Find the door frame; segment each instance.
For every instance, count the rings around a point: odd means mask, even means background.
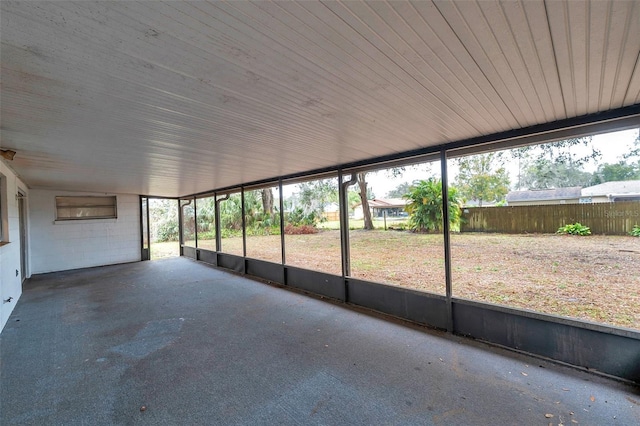
[[[27,223],[28,219],[27,210],[27,206],[26,199],[27,201],[26,191],[19,188],[16,195],[17,200],[19,229],[20,253],[20,270],[21,284],[28,276],[28,237],[27,239],[28,231]]]

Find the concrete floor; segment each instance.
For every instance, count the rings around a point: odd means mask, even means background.
[[[183,257],[35,276],[25,284],[24,293],[0,338],[0,425],[217,424],[438,425],[640,425],[640,388],[443,333],[405,326],[330,303],[226,273]]]

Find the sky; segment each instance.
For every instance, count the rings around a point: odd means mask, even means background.
[[[606,163],[615,163],[622,159],[623,154],[627,153],[632,147],[638,135],[638,128],[623,131],[594,135],[592,139],[592,145],[601,151],[602,156],[597,164],[587,163],[583,169],[588,172],[594,172],[599,164]],[[431,176],[439,177],[440,173],[439,161],[431,165],[430,171],[423,166],[418,170],[410,167],[400,178],[395,178],[384,171],[367,173],[367,180],[377,198],[384,198],[388,192],[392,190],[402,183],[427,178]],[[517,182],[518,166],[516,161],[510,161],[506,166],[511,179],[512,185]],[[454,161],[449,161],[449,179],[454,181],[458,171]],[[577,155],[587,155],[591,151],[586,147],[577,147],[572,150]]]
[[[612,163],[617,162],[622,159],[622,155],[629,152],[638,134],[638,129],[632,129],[623,131],[603,134],[593,136],[592,142],[596,146],[598,146],[602,153],[602,158],[599,163]],[[587,170],[588,171],[595,171],[593,170]]]
[[[371,172],[367,173],[367,182],[376,198],[385,198],[388,192],[405,182],[410,183],[416,180],[427,179],[431,177],[440,177],[440,161],[406,168],[402,176],[394,177],[386,171]],[[586,171],[591,173],[597,169],[598,164],[604,163],[615,163],[622,159],[622,155],[626,153],[631,149],[638,134],[639,128],[596,135],[592,136],[592,145],[601,151],[602,156],[597,165],[589,162],[582,168]],[[511,161],[505,164],[513,187],[517,181],[518,171],[518,161]],[[451,182],[455,180],[458,170],[455,161],[449,161],[449,178]],[[572,152],[578,156],[583,155],[588,155],[590,152],[588,148],[580,146],[572,148]],[[284,186],[284,196],[288,197],[297,192],[295,186]],[[351,190],[357,190],[357,186],[353,186]],[[278,197],[277,192],[273,195]]]

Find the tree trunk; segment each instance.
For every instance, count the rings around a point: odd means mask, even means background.
[[[262,202],[263,206],[263,211],[269,215],[269,216],[273,216],[274,211],[273,210],[273,193],[271,188],[267,188],[262,190],[261,193]]]
[[[374,230],[371,214],[367,197],[367,192],[366,173],[357,173],[357,178],[360,192],[359,193],[362,204],[363,213],[364,221],[364,230]]]

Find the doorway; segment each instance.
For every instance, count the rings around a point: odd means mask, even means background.
[[[17,195],[19,219],[19,229],[20,251],[20,270],[21,282],[24,282],[27,276],[27,247],[26,208],[26,194],[19,190]]]
[[[178,200],[173,199],[155,198],[147,198],[148,205],[149,243],[149,256],[150,260],[180,256],[179,229]]]

